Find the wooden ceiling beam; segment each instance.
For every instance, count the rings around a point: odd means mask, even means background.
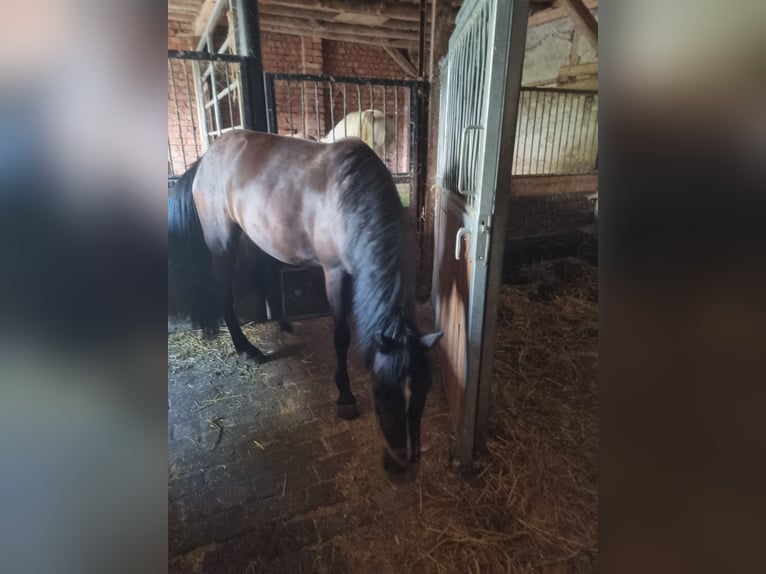
[[[415,78],[419,76],[415,67],[401,49],[392,48],[384,46],[385,51],[407,76]]]
[[[546,23],[552,21],[568,17],[569,13],[567,11],[562,5],[560,0],[558,0],[555,4],[553,8],[542,10],[535,13],[530,16],[528,22],[528,28],[541,25]],[[584,0],[584,5],[590,10],[598,8],[599,0]]]
[[[594,48],[598,49],[598,22],[582,0],[562,0],[563,6],[577,27],[583,32]]]
[[[362,14],[371,14],[412,21],[419,22],[419,9],[417,5],[396,4],[392,5],[386,2],[378,0],[266,0],[259,0],[259,6],[271,5],[292,8],[307,8],[324,11],[357,13]]]
[[[337,23],[335,19],[341,14],[341,12],[324,10],[308,9],[288,7],[280,5],[262,4],[258,11],[261,18],[270,16],[281,17],[311,19],[324,22],[333,22]],[[418,22],[393,18],[388,18],[382,26],[388,28],[411,31],[417,35],[418,30]]]
[[[290,18],[263,14],[259,20],[262,28],[270,27],[293,28],[318,35],[323,32],[346,35],[350,35],[417,42],[418,38],[417,32],[390,29],[385,27],[351,26],[345,24],[309,19]],[[307,33],[303,35],[312,35]]]
[[[350,33],[345,34],[332,32],[321,29],[309,29],[294,27],[288,27],[272,25],[267,23],[261,22],[261,31],[263,32],[308,37],[317,37],[329,40],[348,42],[385,47],[409,49],[417,49],[418,42],[417,39],[411,40],[406,40],[366,36]]]

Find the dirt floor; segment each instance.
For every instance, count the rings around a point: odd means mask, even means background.
[[[362,417],[352,422],[335,418],[331,321],[326,318],[295,323],[295,335],[280,334],[275,325],[247,326],[247,335],[275,358],[261,367],[236,357],[227,334],[205,341],[195,332],[169,334],[169,548],[171,572],[593,572],[597,566],[597,268],[579,259],[570,258],[514,269],[507,275],[513,283],[502,288],[488,450],[472,473],[458,473],[450,467],[448,451],[453,433],[443,393],[434,387],[424,415],[421,465],[415,481],[393,483],[381,468],[381,445],[368,389],[369,379],[356,356],[351,364],[352,389],[360,402]],[[429,329],[429,308],[421,308],[422,329]]]

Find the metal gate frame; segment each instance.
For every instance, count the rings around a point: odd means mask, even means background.
[[[461,7],[445,61],[442,85],[437,179],[445,188],[443,198],[457,206],[464,223],[455,240],[459,248],[462,234],[470,233],[470,280],[468,292],[468,318],[466,328],[466,362],[463,383],[463,398],[454,453],[457,462],[469,465],[476,450],[483,447],[486,431],[496,332],[497,306],[502,271],[505,231],[510,196],[511,174],[525,42],[529,0],[470,0]],[[463,97],[478,86],[459,84],[473,79],[483,92],[475,102]],[[487,51],[477,59],[473,57],[482,42]],[[490,121],[490,112],[499,112],[501,121]],[[445,245],[440,229],[440,250]],[[438,290],[439,280],[435,276],[434,288]],[[437,307],[436,320],[440,317]]]
[[[359,86],[386,87],[402,87],[408,90],[409,123],[408,152],[409,164],[407,172],[392,173],[395,183],[409,183],[411,187],[410,207],[418,227],[418,236],[422,235],[422,223],[418,216],[424,191],[420,176],[425,173],[425,159],[418,144],[427,134],[427,126],[423,126],[418,120],[421,116],[421,112],[426,103],[425,96],[428,85],[426,81],[380,78],[356,77],[266,72],[264,76],[268,129],[269,133],[278,133],[275,81],[322,83],[331,86],[338,84],[350,84]],[[341,118],[334,118],[335,123]]]

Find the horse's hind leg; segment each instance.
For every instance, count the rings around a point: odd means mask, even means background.
[[[233,298],[234,276],[239,235],[237,231],[230,240],[229,247],[225,252],[213,256],[213,264],[220,281],[223,294],[223,302],[224,318],[237,354],[243,353],[258,363],[266,362],[266,357],[258,348],[251,344],[244,334],[234,313]]]
[[[351,305],[351,278],[342,268],[336,269],[325,269],[325,280],[327,297],[332,309],[334,321],[334,343],[337,361],[335,377],[335,382],[339,392],[339,396],[336,402],[337,413],[339,417],[348,420],[356,418],[359,414],[356,400],[350,389],[350,382],[347,367],[347,355],[351,337],[348,322],[348,316]]]

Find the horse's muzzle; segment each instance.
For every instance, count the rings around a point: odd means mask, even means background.
[[[394,449],[387,447],[383,453],[383,466],[386,471],[393,474],[402,474],[418,464],[420,457],[420,448],[418,447],[412,450],[409,454],[407,449]]]

